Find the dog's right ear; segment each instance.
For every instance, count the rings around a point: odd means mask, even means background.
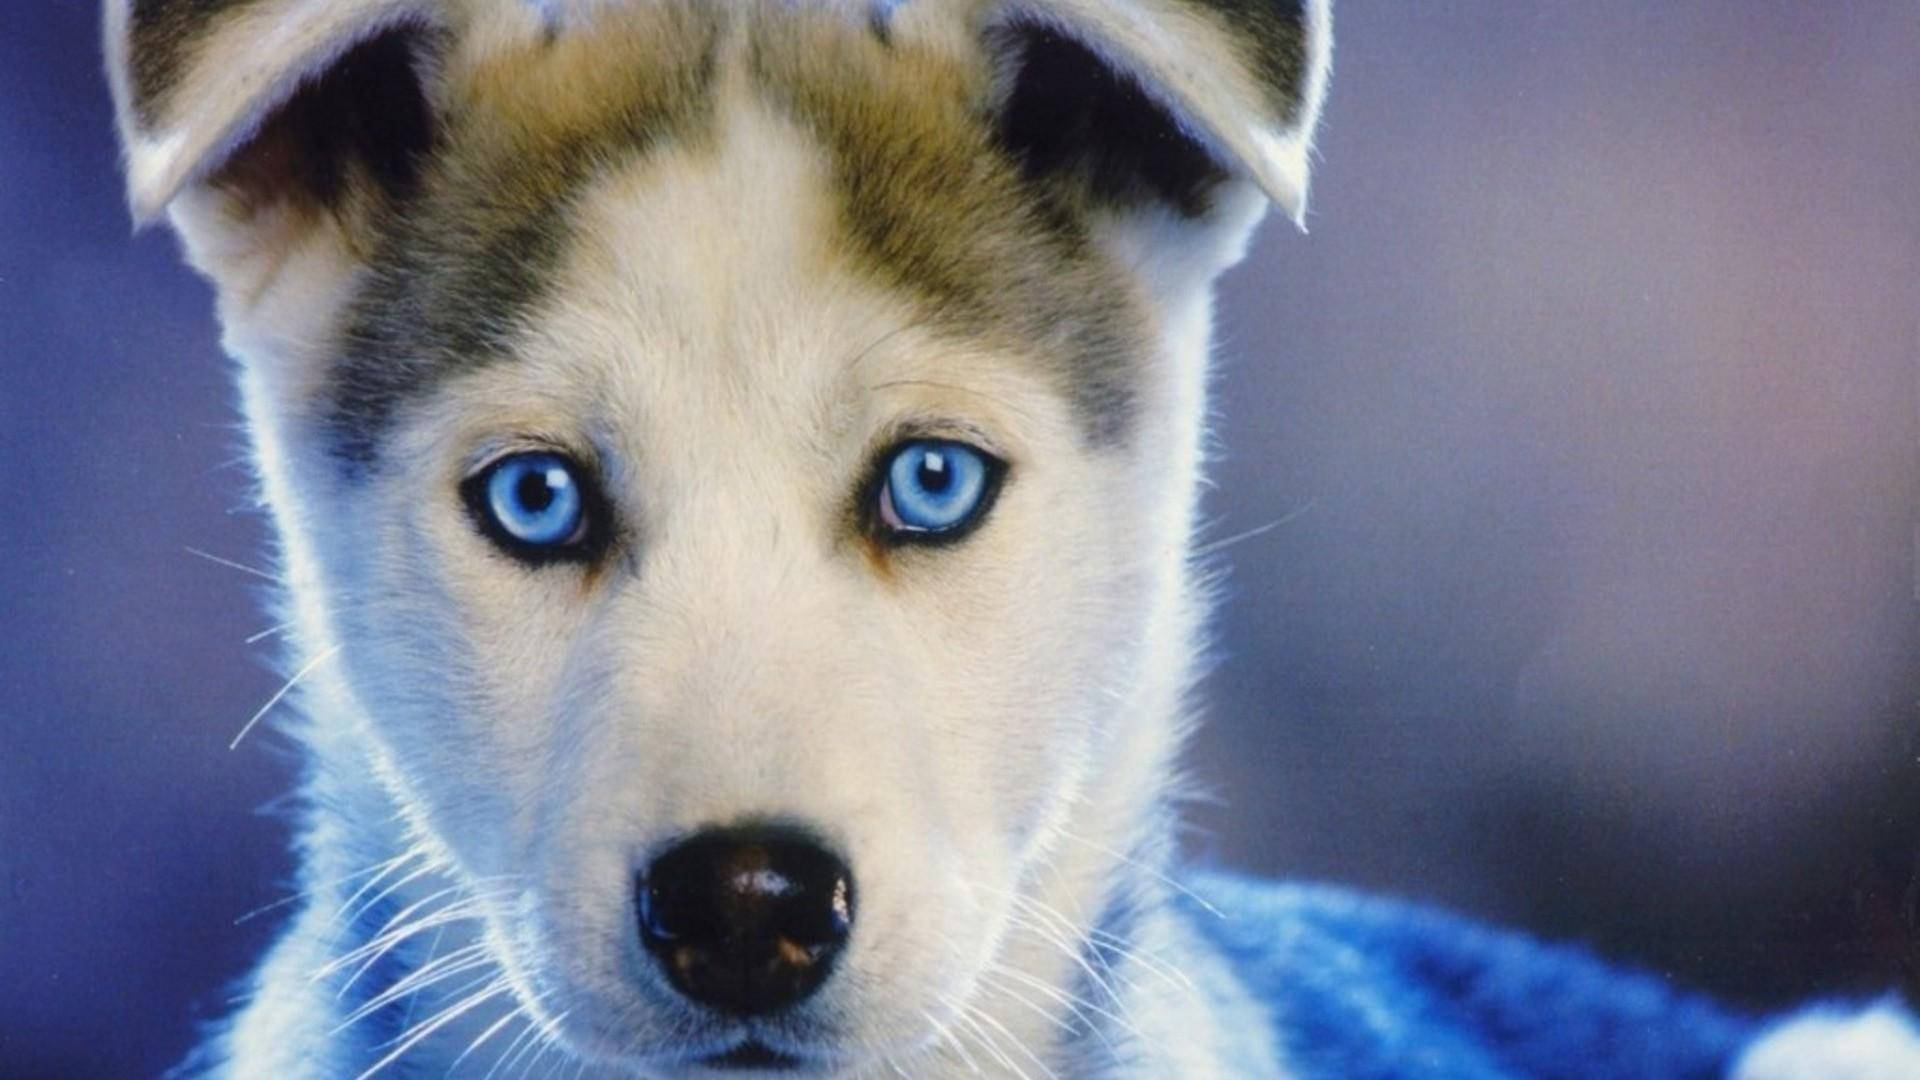
[[[318,253],[336,265],[364,251],[370,219],[411,184],[436,134],[427,79],[434,30],[430,0],[106,0],[105,34],[108,69],[127,166],[130,205],[136,224],[145,225],[169,210],[193,263],[214,279],[224,303],[263,292],[289,257]]]
[[[987,9],[1001,61],[1001,137],[1033,173],[1070,173],[1094,187],[1143,187],[1175,202],[1191,204],[1217,171],[1250,179],[1297,224],[1304,224],[1313,135],[1324,95],[1331,47],[1331,0],[990,0]]]

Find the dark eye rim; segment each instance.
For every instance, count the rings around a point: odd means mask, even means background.
[[[611,507],[603,495],[597,472],[572,453],[548,447],[520,447],[494,455],[474,470],[460,483],[459,492],[472,524],[497,550],[532,569],[559,563],[591,564],[599,561],[611,543]],[[548,545],[530,543],[513,535],[500,524],[491,511],[488,487],[493,474],[511,460],[533,456],[553,457],[565,464],[580,489],[582,526],[576,538]]]
[[[859,516],[863,532],[875,541],[890,547],[945,547],[964,541],[983,525],[992,512],[1009,470],[1007,461],[978,444],[951,436],[926,434],[907,434],[884,445],[870,457],[858,498]],[[903,450],[917,444],[957,447],[979,456],[985,468],[982,491],[970,513],[958,523],[945,529],[894,529],[885,524],[880,512],[879,499],[886,486],[891,464]]]

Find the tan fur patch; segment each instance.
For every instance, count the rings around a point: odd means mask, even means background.
[[[588,27],[471,47],[448,58],[439,95],[449,119],[419,199],[401,209],[343,336],[344,367],[329,418],[336,450],[348,463],[370,464],[380,433],[397,404],[451,371],[508,355],[517,317],[544,288],[571,229],[568,205],[583,184],[662,139],[697,147],[715,125],[713,87],[735,70],[828,151],[846,257],[868,277],[913,299],[936,329],[957,338],[1035,358],[1075,405],[1090,444],[1120,442],[1130,427],[1137,384],[1155,339],[1147,306],[1133,282],[1093,242],[1088,210],[1057,189],[1031,184],[993,140],[987,62],[880,36],[836,12],[777,3],[727,9],[670,2],[608,8]]]
[[[705,110],[727,8],[712,4],[675,2],[612,5],[578,30],[520,37],[503,45],[476,33],[464,37],[464,48],[449,60],[443,96],[457,115],[471,156],[495,158],[494,163],[524,170],[546,160],[567,158],[584,144],[599,144],[618,152],[619,135],[645,128],[663,116],[683,117]]]
[[[1130,425],[1135,384],[1153,336],[1145,305],[1128,277],[1105,261],[1094,243],[1086,210],[1057,191],[1025,183],[1016,165],[994,142],[989,110],[990,74],[983,58],[970,65],[907,42],[852,32],[843,19],[828,13],[783,8],[776,18],[751,21],[748,64],[757,85],[829,150],[849,252],[884,286],[907,290],[925,304],[934,325],[961,337],[1044,357],[1079,410],[1091,443],[1121,440]]]

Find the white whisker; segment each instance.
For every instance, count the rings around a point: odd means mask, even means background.
[[[558,1025],[566,1019],[567,1013],[562,1014],[547,1021],[534,1015],[525,1034],[530,1036],[529,1040],[513,1053],[512,1057],[498,1061],[483,1080],[490,1078],[504,1064],[515,1066],[508,1073],[516,1071],[523,1076],[554,1046],[559,1042]],[[523,1066],[519,1065],[518,1060],[530,1052],[534,1055]]]
[[[310,660],[280,687],[247,721],[229,744],[229,750],[234,750],[259,721],[279,703],[302,680],[322,663],[336,655],[341,647],[336,644],[324,650]]]
[[[1114,858],[1149,875],[1188,898],[1216,917],[1224,919],[1225,915],[1214,905],[1188,887],[1170,877],[1158,868],[1062,828],[1055,828],[1056,834]]]
[[[497,966],[483,945],[475,943],[425,964],[366,1001],[340,1021],[334,1030],[335,1035],[401,998],[412,997],[412,1002],[417,1004],[419,992],[455,976],[483,967]],[[413,1018],[411,1008],[403,1026],[411,1027]]]
[[[373,942],[355,951],[359,966],[341,984],[335,994],[341,998],[377,963],[390,952],[427,930],[443,927],[449,924],[479,918],[481,913],[473,908],[472,902],[462,901],[448,906],[383,934]]]
[[[1009,1042],[1048,1077],[1058,1080],[1056,1073],[1029,1047],[1016,1035],[985,1010],[973,1010],[973,1016],[977,1021],[989,1025],[1007,1038]],[[1023,1070],[1020,1075],[1026,1076]]]
[[[1089,932],[1090,936],[1097,944],[1130,962],[1137,963],[1151,973],[1157,975],[1170,986],[1197,998],[1200,990],[1183,970],[1164,961],[1154,954],[1108,933],[1096,929]]]
[[[1008,915],[1012,926],[1027,930],[1071,960],[1109,998],[1117,1002],[1123,999],[1111,980],[1125,977],[1112,970],[1102,959],[1100,968],[1096,968],[1086,955],[1084,932],[1061,913],[1035,898],[1015,892],[984,886],[975,886],[985,891],[994,892],[1006,897],[1014,906]]]
[[[390,951],[424,931],[460,921],[480,918],[484,915],[483,902],[492,896],[478,895],[459,897],[417,918],[414,913],[440,896],[458,890],[450,887],[417,901],[388,920],[372,938],[357,947],[339,955],[315,971],[309,978],[317,982],[355,963],[360,965],[337,989],[336,996],[342,996],[376,963]]]
[[[935,1032],[934,1046],[937,1048],[943,1045],[950,1045],[970,1071],[977,1076],[980,1072],[979,1066],[967,1051],[962,1040],[949,1024],[944,1024],[937,1020],[931,1012],[923,1009],[922,1015]]]
[[[1136,1038],[1143,1038],[1138,1028],[1126,1017],[1082,997],[1048,985],[1044,982],[1007,965],[993,964],[992,972],[996,979],[1012,978],[1065,1006],[1075,1015],[1084,1019],[1088,1011],[1111,1021]],[[1105,1042],[1106,1038],[1100,1025],[1090,1023],[1089,1027]],[[1003,982],[998,984],[1003,991],[1009,990]]]
[[[190,546],[182,548],[187,553],[225,567],[264,579],[271,582],[284,585],[285,581],[280,576],[261,569]]]
[[[395,890],[433,870],[435,865],[430,861],[380,891],[349,916],[349,909],[388,875],[413,859],[427,854],[424,845],[418,845],[380,865],[378,874],[363,884],[344,900],[334,914],[332,921],[337,924],[349,925]]]
[[[481,1032],[449,1065],[447,1073],[450,1077],[463,1062],[484,1044],[510,1023],[527,1015],[527,1006],[520,1005],[497,1020]]]
[[[1031,1080],[1027,1073],[1000,1045],[1000,1037],[1004,1037],[1014,1050],[1040,1070],[1046,1076],[1058,1080],[1057,1075],[1027,1044],[985,1009],[957,1002],[950,998],[942,998],[950,1008],[955,1008],[963,1022],[982,1039],[982,1046],[994,1054],[999,1061],[1024,1080]]]
[[[423,970],[430,969],[447,960],[439,955],[448,928],[443,925],[435,931],[433,942],[428,946],[426,963],[388,989],[391,991],[400,984],[420,975]],[[410,1027],[414,1022],[421,996],[409,989],[409,998],[405,1015],[402,1021],[402,1027]],[[418,989],[424,989],[441,980],[436,978],[420,984]],[[470,969],[465,965],[455,963],[456,971]],[[459,956],[469,946],[454,952],[453,956]],[[482,947],[480,955],[485,956],[485,951]]]
[[[539,1028],[532,1020],[529,1013],[525,1026],[503,1049],[482,1080],[491,1080],[504,1065],[515,1060],[538,1040]],[[524,1006],[519,1012],[526,1013]]]
[[[249,645],[255,644],[265,639],[285,632],[293,628],[296,624],[290,621],[265,628],[245,638],[243,643]]]
[[[1198,546],[1190,553],[1192,559],[1201,559],[1240,543],[1257,537],[1292,522],[1314,508],[1318,500],[1315,496],[1297,509],[1264,524],[1221,539]]]
[[[1001,976],[1014,969],[997,970],[990,968],[980,973],[979,978],[984,987],[1001,995],[1035,1014],[1047,1023],[1068,1034],[1074,1034],[1077,1030],[1070,1021],[1023,994],[1016,991],[1001,980]],[[1069,1007],[1071,1015],[1079,1016],[1079,1010]]]
[[[1075,926],[1061,914],[1036,899],[1015,893],[1008,895],[1015,906],[1008,914],[1014,925],[1028,930],[1069,958],[1106,994],[1117,997],[1116,989],[1109,980],[1117,974],[1102,961],[1103,970],[1096,969],[1086,956],[1086,945],[1090,932]]]
[[[266,904],[247,911],[234,920],[234,925],[241,925],[265,913],[310,897],[315,897],[321,890],[331,888],[368,875],[374,875],[375,880],[382,875],[394,860],[388,860],[355,872],[312,884]]]
[[[998,1063],[1023,1080],[1030,1080],[1018,1064],[999,1046],[997,1041],[975,1017],[973,1009],[944,998],[949,1007],[956,1010],[956,1023],[974,1034],[981,1049]]]
[[[354,1080],[367,1080],[398,1060],[423,1040],[502,993],[510,992],[510,982],[502,975],[404,1034],[402,1041],[390,1052],[358,1075]]]

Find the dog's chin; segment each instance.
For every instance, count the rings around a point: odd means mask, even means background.
[[[679,1031],[665,1044],[632,1040],[620,1046],[603,1037],[578,1048],[579,1055],[597,1064],[617,1067],[644,1076],[675,1080],[700,1080],[726,1077],[823,1078],[870,1074],[882,1062],[910,1059],[935,1039],[931,1029],[915,1045],[881,1051],[849,1045],[847,1040],[822,1032],[806,1035],[790,1030],[793,1024],[720,1021]],[[561,1021],[562,1042],[570,1042],[570,1022]]]
[[[884,1062],[910,1060],[935,1043],[938,1033],[930,1016],[890,1032],[886,1045],[875,1046],[831,1018],[841,1015],[861,1015],[863,1006],[855,1002],[811,1003],[768,1017],[737,1019],[686,1004],[645,972],[615,971],[623,966],[616,957],[580,966],[589,970],[567,972],[564,965],[540,960],[570,954],[549,946],[530,948],[529,936],[522,934],[509,949],[526,959],[504,961],[517,975],[523,1004],[571,1054],[593,1064],[659,1078],[756,1077],[835,1077],[869,1073]]]
[[[561,1042],[583,1059],[650,1077],[673,1078],[744,1077],[833,1077],[870,1074],[877,1065],[913,1059],[935,1043],[938,1032],[928,1023],[923,1030],[900,1032],[903,1038],[884,1047],[870,1046],[835,1026],[808,1019],[803,1008],[797,1014],[745,1020],[700,1013],[674,1005],[663,1008],[591,1009],[582,1002],[555,1017],[554,1029]]]
[[[746,1036],[727,1049],[695,1055],[655,1067],[654,1072],[663,1077],[691,1080],[752,1077],[783,1078],[823,1078],[858,1074],[872,1062],[865,1058],[827,1052],[819,1048],[804,1046],[786,1049],[757,1037]]]

